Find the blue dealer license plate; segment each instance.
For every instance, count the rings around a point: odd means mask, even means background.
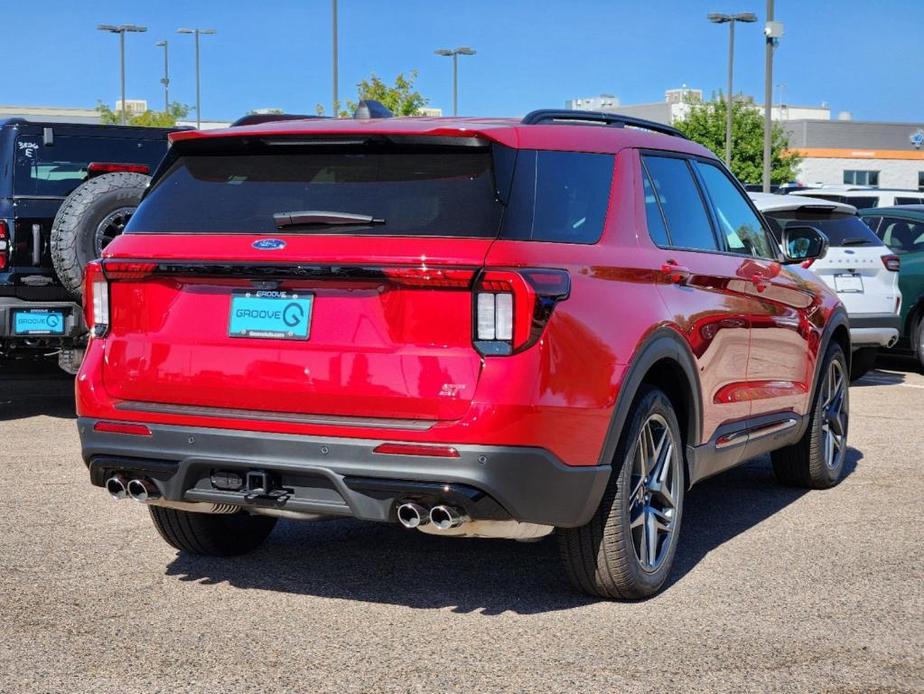
[[[228,333],[232,337],[241,337],[304,340],[309,338],[313,298],[312,294],[300,294],[275,291],[250,291],[232,295]]]
[[[18,310],[13,313],[13,334],[18,335],[63,335],[65,330],[65,316],[64,311],[43,309]]]

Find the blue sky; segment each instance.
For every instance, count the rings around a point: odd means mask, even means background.
[[[611,93],[627,104],[662,100],[665,89],[686,84],[709,93],[725,87],[728,28],[706,22],[707,11],[755,11],[761,23],[738,25],[736,59],[736,90],[758,96],[763,94],[763,0],[465,0],[340,0],[340,97],[354,96],[356,82],[373,72],[390,80],[400,71],[419,70],[418,86],[434,106],[451,109],[451,60],[433,55],[434,48],[471,45],[479,54],[460,60],[460,113],[467,115],[519,115],[538,107],[562,107],[566,98]],[[127,36],[127,97],[146,98],[155,107],[161,103],[162,51],[153,45],[158,38],[171,40],[171,100],[194,103],[193,38],[174,33],[179,26],[214,27],[219,34],[202,39],[203,119],[232,119],[253,108],[272,107],[311,114],[319,101],[329,107],[331,96],[330,0],[207,0],[135,2],[108,0],[44,0],[40,2],[0,3],[4,19],[4,78],[0,104],[93,106],[99,98],[111,105],[118,96],[118,36],[96,32],[96,23],[137,23],[149,26],[148,33]],[[835,112],[849,109],[857,120],[924,121],[924,62],[920,50],[920,0],[776,0],[776,16],[785,23],[785,35],[776,56],[774,82],[784,84],[787,104],[828,103]]]

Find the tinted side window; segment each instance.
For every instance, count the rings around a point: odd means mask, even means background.
[[[734,253],[764,258],[776,258],[778,254],[759,218],[726,174],[716,166],[696,161],[696,167],[702,176],[706,189],[714,208],[719,227],[720,236],[724,239],[728,250]]]
[[[896,205],[900,205],[921,204],[924,200],[919,197],[900,197],[896,196],[894,203]]]
[[[669,244],[665,223],[653,186],[643,163],[642,168],[643,190],[648,231],[651,238],[654,243],[659,246],[668,246]]]
[[[555,242],[593,244],[598,241],[602,233],[609,200],[614,162],[613,155],[569,152],[522,150],[518,153],[509,204],[504,215],[502,238]]]
[[[859,210],[860,209],[874,208],[879,206],[879,198],[876,196],[846,196],[843,201],[855,207]]]
[[[670,243],[673,247],[716,251],[718,249],[709,218],[686,159],[669,157],[645,156],[643,160],[650,175],[655,194],[666,219]]]
[[[865,216],[861,218],[869,227],[881,237],[881,233],[877,231],[882,218],[878,216]]]
[[[905,219],[884,217],[879,231],[885,244],[896,253],[904,253],[924,251],[924,223],[918,223]]]

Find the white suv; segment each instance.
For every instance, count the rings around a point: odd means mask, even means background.
[[[857,215],[856,208],[846,204],[793,195],[751,193],[751,199],[768,220],[780,230],[789,224],[810,225],[818,228],[829,237],[830,247],[825,257],[814,262],[811,267],[838,295],[848,311],[853,352],[850,376],[855,380],[872,368],[878,348],[892,346],[899,338],[901,298],[898,282],[900,261]]]
[[[882,207],[911,204],[924,204],[924,192],[910,190],[873,188],[865,186],[837,185],[799,190],[798,195],[847,204],[859,209]]]

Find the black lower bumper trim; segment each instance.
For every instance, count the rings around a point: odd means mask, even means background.
[[[849,318],[849,324],[852,329],[880,328],[901,330],[901,319],[899,315],[889,313],[887,314],[851,314]]]
[[[112,473],[143,475],[154,481],[167,500],[262,505],[299,512],[354,516],[363,520],[394,521],[396,504],[408,500],[433,505],[443,502],[461,507],[474,519],[508,519],[570,528],[585,524],[597,508],[610,475],[610,466],[573,467],[564,465],[548,451],[538,448],[456,445],[460,458],[439,458],[377,454],[372,451],[384,440],[313,437],[206,428],[150,425],[152,436],[137,436],[93,431],[94,419],[80,418],[78,422],[84,459],[90,469],[92,483],[101,487]],[[267,471],[274,480],[280,494],[275,498],[253,498],[244,490],[218,489],[212,483],[213,473],[233,472],[243,477],[251,470]]]

